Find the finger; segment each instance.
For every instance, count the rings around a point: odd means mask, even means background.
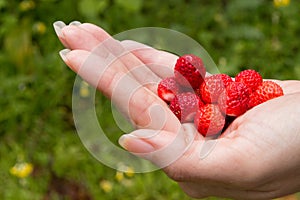
[[[188,125],[183,125],[178,131],[174,133],[161,130],[138,130],[126,135],[123,135],[119,140],[120,145],[129,151],[138,156],[148,160],[164,170],[170,178],[176,181],[188,181],[199,180],[199,177],[208,179],[209,175],[213,176],[214,172],[211,171],[212,164],[207,163],[206,160],[201,161],[200,156],[200,150],[197,148],[202,146],[204,142],[204,138],[198,134],[194,127],[190,124]],[[211,150],[206,149],[206,153]],[[205,148],[212,148],[208,146]],[[200,174],[205,173],[204,176]]]
[[[94,37],[95,38],[100,42],[104,41],[109,38],[111,37],[107,32],[100,27],[90,23],[84,23],[79,26],[79,27],[83,29],[93,35]]]
[[[174,76],[174,67],[178,58],[178,56],[176,55],[163,50],[158,50],[146,45],[130,40],[125,40],[121,42],[124,47],[125,48],[130,51],[143,62],[148,65],[148,67],[158,75],[162,79],[167,77]],[[212,75],[208,72],[206,72],[206,76]]]
[[[138,58],[130,51],[129,51],[123,47],[122,43],[112,38],[109,38],[101,43],[100,48],[101,50],[102,46],[103,46],[121,62],[122,62],[127,69],[138,82],[152,91],[152,92],[156,93],[157,88],[157,84],[161,79],[157,74],[153,72],[153,67],[149,67],[149,66],[153,66],[153,63],[147,64],[143,62]],[[158,68],[162,71],[165,69],[169,69],[169,67],[163,66],[159,64],[155,65],[160,67]],[[98,48],[95,48],[94,51],[99,52]]]
[[[105,57],[101,57],[85,50],[75,50],[68,52],[63,52],[61,56],[67,65],[85,80],[95,87],[96,87],[112,100],[122,112],[132,120],[131,122],[138,127],[160,129],[172,131],[176,131],[180,123],[174,114],[170,111],[165,103],[151,91],[144,87],[131,76],[120,62],[111,62],[114,56]]]
[[[99,43],[109,38],[110,36],[108,33],[99,27],[95,25],[88,23],[81,24],[81,23],[76,21],[70,23],[68,27],[64,22],[60,21],[57,21],[53,23],[53,25],[54,29],[58,37],[62,43],[66,48],[73,49],[77,47],[75,46],[80,46],[79,50],[80,49],[90,50],[94,47]],[[76,40],[71,40],[72,44],[71,45],[66,41],[65,37],[68,36],[69,32],[67,31],[73,31],[77,32],[79,30],[76,28],[75,27],[81,28],[81,29],[86,31],[85,35],[89,32],[90,36],[83,35],[88,42],[87,43],[87,44],[91,44],[91,47],[85,48],[86,43],[82,43],[85,45],[83,46],[78,45],[78,39],[82,39],[80,37],[75,39]],[[63,34],[63,28],[64,30],[66,35]],[[79,36],[83,33],[78,32]],[[72,37],[76,37],[76,35],[72,35]],[[95,44],[95,40],[96,38],[97,42]]]
[[[62,28],[61,31],[62,36],[60,37],[64,38],[64,40],[69,49],[77,49],[90,51],[96,47],[100,42],[91,34],[78,26],[73,25],[69,25]]]
[[[143,138],[136,137],[136,134],[144,130],[139,130],[131,134],[133,135],[125,135],[121,137],[120,144],[126,149],[133,152],[136,155],[151,161],[158,166],[162,167],[166,174],[175,181],[187,181],[210,180],[217,180],[224,183],[231,182],[235,184],[239,184],[248,177],[250,173],[245,166],[244,157],[244,153],[239,152],[239,150],[236,145],[235,139],[229,139],[225,138],[213,140],[206,140],[198,134],[194,127],[191,125],[186,127],[182,127],[177,134],[161,131],[155,137]],[[147,144],[147,148],[143,149],[143,144]],[[177,157],[173,157],[174,153],[181,156]],[[152,151],[148,152],[150,146],[152,146]],[[135,144],[139,141],[138,148]]]
[[[53,26],[56,34],[63,45],[67,48],[69,48],[69,47],[62,33],[62,29],[67,25],[63,22],[61,21],[57,21],[53,23]]]
[[[71,26],[65,27],[62,31],[67,42],[71,49],[80,49],[90,51],[94,54],[99,55],[104,57],[110,54],[114,56],[114,60],[118,63],[125,67],[132,76],[140,83],[152,91],[156,93],[156,85],[161,79],[153,73],[146,65],[137,58],[130,52],[125,49],[120,43],[120,42],[114,39],[101,29],[98,29],[91,25],[87,24],[84,24],[79,27],[75,26]],[[89,30],[90,27],[97,30],[98,40],[93,35],[97,34],[94,31],[93,34],[83,29]],[[100,41],[99,39],[105,39],[104,41]],[[80,40],[77,39],[80,38]]]
[[[175,55],[164,51],[157,50],[153,48],[143,44],[134,41],[126,40],[121,42],[121,43],[124,47],[125,48],[130,51],[138,58],[143,62],[156,74],[162,79],[168,77],[174,76],[173,72],[176,61],[179,57]]]
[[[155,130],[143,129],[137,130],[131,133],[122,136],[119,141],[120,145],[129,151],[137,155],[146,159],[150,160],[158,166],[162,168],[169,166],[182,156],[189,148],[195,139],[196,135],[196,132],[193,126],[189,124],[184,124],[175,133],[162,130]]]
[[[165,78],[171,76],[173,76],[173,67],[178,57],[176,55],[163,51],[159,51],[149,46],[134,41],[126,40],[121,42],[122,45],[127,51],[131,52],[144,63],[155,73],[161,78]],[[85,23],[79,26],[79,27],[85,30],[93,35],[99,42],[103,42],[104,41],[110,37],[110,35],[101,28],[95,25],[89,23]]]
[[[143,63],[147,65],[147,67],[161,78],[165,78],[173,75],[173,69],[175,64],[178,57],[176,55],[163,51],[159,51],[146,45],[136,42],[127,40],[121,42],[122,47],[118,47],[122,49],[121,52],[126,52],[124,51],[131,52],[135,56]],[[108,33],[101,28],[95,25],[88,23],[84,23],[79,26],[79,28],[83,29],[87,32],[91,34],[94,38],[98,40],[98,44],[107,40],[111,37]],[[108,44],[112,42],[106,42]],[[120,55],[115,55],[118,56]],[[140,78],[140,73],[139,76]]]

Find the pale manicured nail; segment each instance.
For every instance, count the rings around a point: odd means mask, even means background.
[[[72,51],[69,49],[64,49],[60,51],[59,54],[65,63],[67,60],[67,59],[66,55],[70,52]]]
[[[62,37],[63,36],[62,32],[62,28],[63,28],[67,25],[63,22],[61,21],[57,21],[53,23],[53,26],[55,31],[57,35],[57,36]]]
[[[77,21],[72,21],[72,22],[68,24],[71,25],[77,26],[81,25],[81,22]]]
[[[138,153],[149,153],[155,151],[155,149],[152,145],[141,139],[133,135],[129,134],[124,134],[126,135],[122,135],[119,139],[119,144],[125,149],[131,152]]]

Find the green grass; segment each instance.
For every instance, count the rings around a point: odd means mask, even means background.
[[[84,0],[78,1],[66,0],[62,1],[54,0],[32,0],[16,1],[0,0],[0,150],[0,199],[10,200],[21,199],[74,199],[71,193],[74,192],[83,199],[133,199],[140,200],[191,199],[180,190],[177,184],[168,178],[162,171],[140,174],[136,174],[132,177],[126,177],[120,182],[115,178],[116,170],[102,164],[87,151],[80,140],[75,129],[72,114],[72,92],[75,74],[64,65],[57,53],[63,48],[57,39],[51,24],[58,19],[67,22],[74,20],[94,23],[104,28],[113,35],[132,28],[151,26],[170,28],[186,34],[196,40],[208,51],[219,67],[219,71],[233,75],[245,68],[252,68],[261,72],[264,77],[282,79],[300,79],[300,42],[298,38],[300,30],[298,20],[300,16],[300,2],[292,0],[289,6],[276,8],[271,1],[246,1],[236,0],[230,1],[190,0],[154,1],[138,0],[123,1],[115,0]],[[109,132],[109,138],[115,145],[122,131],[116,127],[110,112],[110,102],[97,93],[98,115],[106,118],[100,122],[106,132]],[[10,174],[10,169],[17,163],[28,162],[34,166],[34,170],[27,178],[21,179]],[[99,184],[104,180],[112,184],[112,190],[106,193]],[[66,189],[61,192],[60,187]]]

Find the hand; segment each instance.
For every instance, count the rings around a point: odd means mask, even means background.
[[[199,198],[209,196],[216,196],[240,199],[269,199],[300,191],[300,91],[300,81],[275,81],[283,87],[285,96],[271,100],[252,109],[235,120],[228,128],[221,137],[215,140],[207,140],[197,133],[192,124],[181,124],[162,101],[157,97],[154,84],[146,84],[152,82],[157,82],[162,78],[171,75],[171,69],[177,58],[176,56],[133,41],[117,41],[113,39],[102,29],[94,25],[77,23],[68,27],[60,22],[56,22],[56,31],[61,41],[69,50],[64,50],[61,54],[66,64],[84,79],[95,86],[114,102],[128,117],[136,126],[137,130],[120,138],[120,144],[130,152],[145,158],[162,167],[168,176],[176,181],[188,195]],[[114,91],[123,91],[123,95],[114,95]],[[112,55],[117,60],[109,59],[108,55]],[[158,70],[158,66],[164,66],[164,70]],[[146,83],[139,77],[147,77]],[[135,66],[140,70],[134,71]],[[119,84],[122,80],[126,84]]]

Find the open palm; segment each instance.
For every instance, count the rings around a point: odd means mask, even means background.
[[[146,158],[162,168],[168,176],[178,182],[185,192],[193,197],[217,196],[244,199],[268,199],[299,191],[300,187],[300,85],[300,81],[275,81],[282,86],[285,95],[257,106],[235,120],[224,133],[221,137],[215,140],[208,140],[204,138],[197,132],[192,124],[181,124],[164,102],[156,96],[156,83],[163,78],[170,76],[177,56],[133,41],[117,41],[102,29],[94,25],[87,23],[83,24],[76,22],[66,27],[62,22],[56,22],[54,26],[60,40],[68,50],[61,51],[61,56],[66,64],[88,82],[96,87],[115,103],[118,107],[136,127],[137,130],[120,138],[120,144],[129,151],[139,156]]]

